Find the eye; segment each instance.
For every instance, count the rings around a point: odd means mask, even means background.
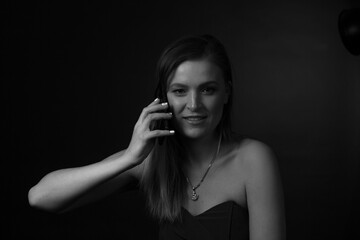
[[[203,89],[202,92],[203,93],[209,95],[213,94],[216,90],[216,88],[212,87],[207,87]]]
[[[178,96],[184,95],[186,93],[185,89],[179,89],[181,88],[172,90],[173,93]]]

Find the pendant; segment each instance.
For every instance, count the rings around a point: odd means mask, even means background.
[[[198,200],[199,196],[196,192],[194,188],[192,191],[192,195],[191,199],[194,201]]]

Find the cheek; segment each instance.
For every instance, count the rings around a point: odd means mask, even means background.
[[[214,99],[210,102],[209,101],[208,109],[212,112],[217,114],[221,114],[223,109],[224,103],[224,99],[221,97]]]
[[[181,103],[181,102],[178,98],[174,98],[170,95],[168,93],[167,97],[170,110],[175,114],[175,115],[181,111],[183,103]]]

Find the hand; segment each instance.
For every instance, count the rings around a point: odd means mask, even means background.
[[[160,112],[165,110],[169,108],[167,103],[160,103],[160,99],[156,99],[150,104],[144,108],[134,128],[132,138],[128,147],[126,153],[131,155],[134,160],[136,165],[144,161],[153,148],[156,137],[160,137],[169,136],[174,134],[174,130],[150,129],[153,121],[164,119],[166,120],[171,119],[172,115],[171,112]]]

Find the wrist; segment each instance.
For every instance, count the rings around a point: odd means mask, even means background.
[[[144,160],[136,154],[135,154],[128,148],[127,148],[124,153],[125,160],[126,158],[128,162],[130,166],[131,167],[135,167],[140,164]]]

